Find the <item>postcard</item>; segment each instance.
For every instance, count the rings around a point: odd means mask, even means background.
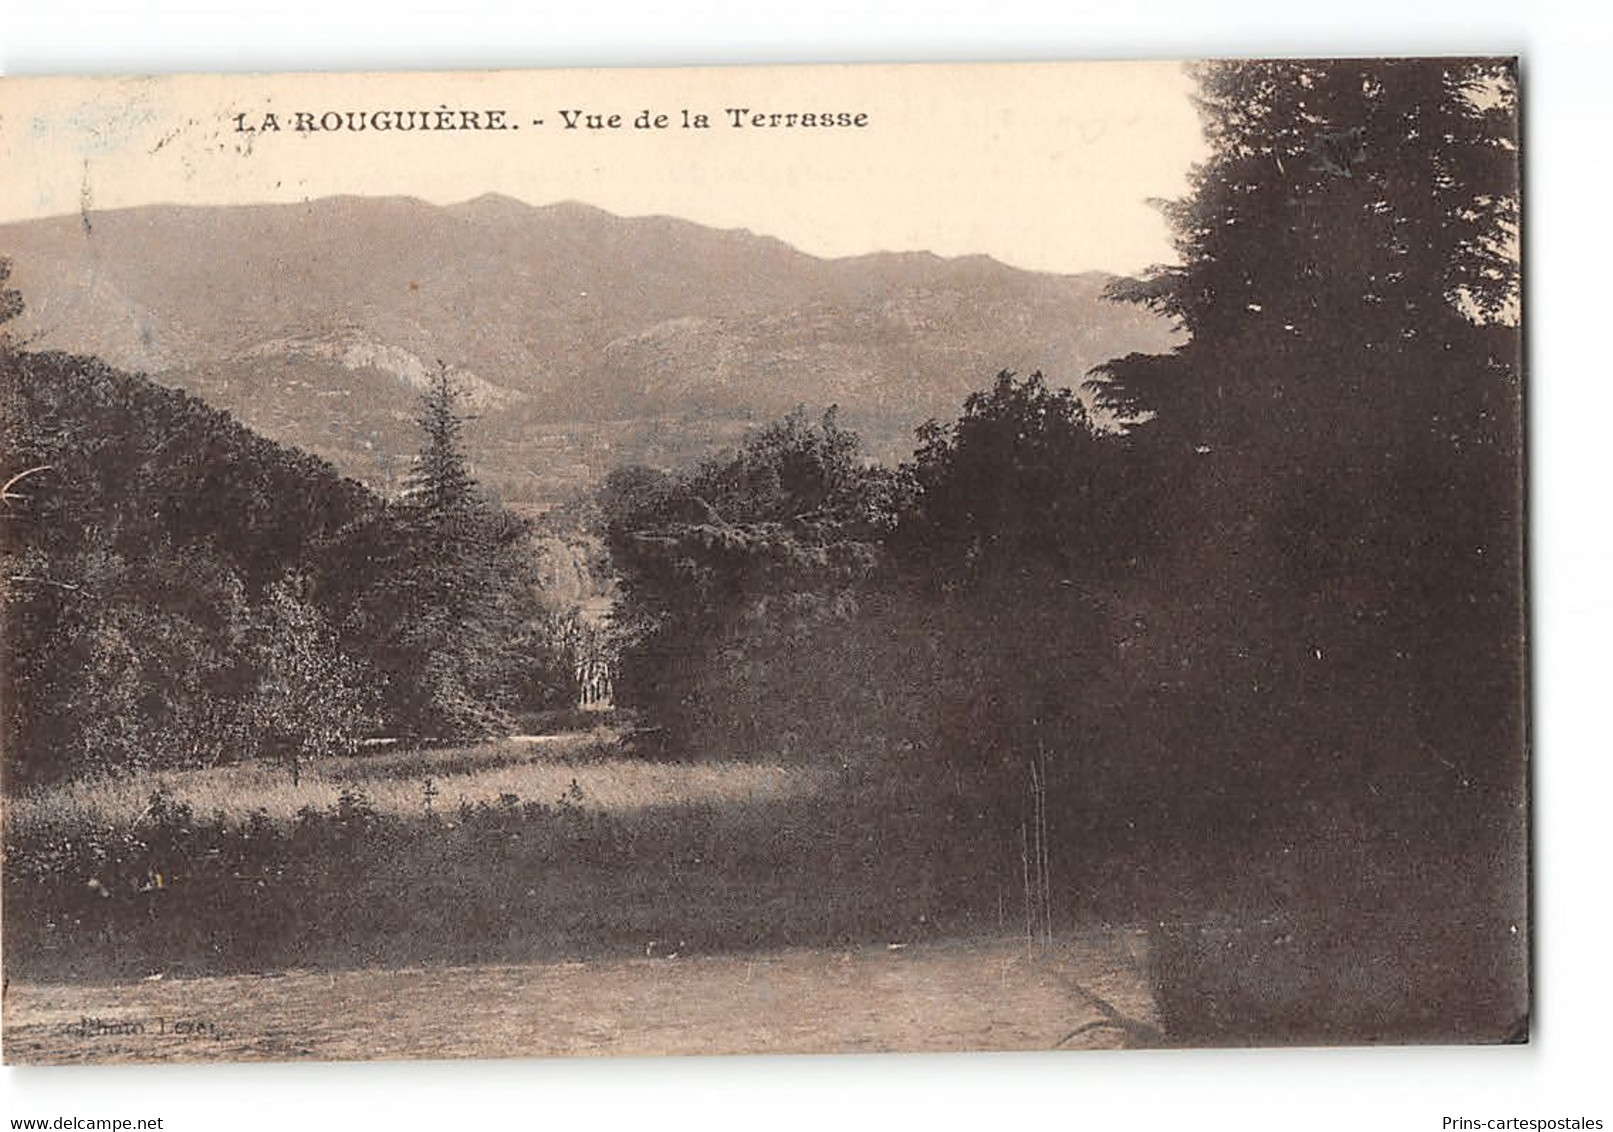
[[[0,79],[0,274],[4,1058],[14,1064],[1521,1042],[1530,1034],[1530,887],[1518,78],[1514,59],[1448,57]]]

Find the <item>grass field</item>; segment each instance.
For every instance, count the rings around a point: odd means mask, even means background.
[[[1527,923],[1415,879],[1461,877],[1463,862],[1414,845],[1383,853],[1344,835],[1241,846],[1232,830],[1217,831],[1220,854],[1242,852],[1245,868],[1229,878],[1194,838],[1169,842],[1130,831],[1126,814],[1063,811],[1053,821],[1048,938],[1027,950],[1029,893],[1021,839],[1000,837],[1005,816],[913,778],[821,764],[652,762],[596,734],[438,750],[384,750],[309,764],[295,785],[285,767],[250,765],[66,785],[7,800],[4,896],[7,1057],[37,1060],[407,1056],[759,1050],[1030,1048],[1053,1044],[1054,1018],[1080,1028],[1089,990],[1170,1042],[1502,1041],[1527,1023]],[[175,1018],[190,1006],[224,1030],[73,1036],[75,1021]],[[1059,976],[1005,957],[1038,955],[1057,966],[1071,947],[1085,957]],[[1142,932],[1148,946],[1116,950],[1113,940]],[[467,1010],[478,1020],[467,1030],[451,1021]]]
[[[431,964],[532,963],[568,958],[632,956],[650,947],[705,954],[927,940],[1015,930],[1017,873],[979,884],[981,847],[935,837],[921,801],[899,782],[875,786],[844,771],[758,762],[670,763],[635,759],[607,737],[592,732],[540,742],[508,741],[456,749],[383,751],[310,763],[296,784],[285,767],[256,764],[63,784],[10,800],[6,808],[6,937],[9,974],[23,979],[78,982],[226,974],[292,967],[334,969]]]
[[[498,803],[502,795],[550,805],[565,796],[571,804],[616,814],[654,807],[800,798],[820,790],[830,777],[818,768],[747,762],[664,763],[643,761],[624,754],[611,732],[585,732],[456,748],[392,750],[309,762],[295,784],[289,768],[275,764],[251,762],[213,768],[69,781],[6,800],[7,834],[22,837],[42,828],[129,828],[143,816],[155,791],[189,805],[197,815],[242,819],[259,810],[278,823],[289,822],[305,805],[321,810],[334,806],[344,790],[360,790],[379,813],[400,818],[420,818],[427,812],[426,781],[433,783],[432,812],[450,817],[461,804]]]
[[[66,784],[7,802],[7,844],[47,854],[27,881],[8,885],[5,1057],[13,1062],[150,1061],[1069,1048],[1134,1044],[1158,1026],[1134,934],[1094,928],[1030,946],[1007,911],[1007,883],[959,892],[906,813],[915,803],[828,769],[758,763],[662,763],[634,759],[607,736],[583,734],[440,750],[384,750],[309,764],[295,785],[286,768],[259,764]],[[151,863],[118,873],[108,858],[122,853]]]

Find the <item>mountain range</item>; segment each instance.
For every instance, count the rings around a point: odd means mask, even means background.
[[[913,429],[928,418],[948,419],[1001,369],[1042,370],[1054,384],[1078,385],[1090,367],[1127,352],[1167,350],[1174,340],[1168,324],[1144,310],[1103,300],[1107,274],[1056,275],[1019,270],[982,256],[945,259],[926,253],[882,253],[843,259],[815,258],[773,238],[665,217],[623,218],[577,202],[538,207],[493,194],[448,207],[400,197],[335,197],[298,204],[207,207],[152,206],[0,225],[0,246],[27,307],[14,332],[34,348],[86,353],[198,395],[269,437],[325,457],[344,473],[384,490],[396,489],[419,442],[414,423],[418,388],[440,359],[458,375],[476,419],[466,433],[476,473],[497,495],[521,509],[541,510],[593,483],[617,463],[680,464],[735,442],[748,430],[800,404],[814,411],[835,403],[875,457],[896,461],[911,452]]]

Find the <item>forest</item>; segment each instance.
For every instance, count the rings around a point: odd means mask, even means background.
[[[951,421],[930,421],[900,465],[872,461],[832,408],[804,408],[754,431],[740,446],[681,467],[621,466],[564,514],[609,550],[616,748],[591,755],[675,768],[767,762],[811,774],[822,796],[769,817],[685,806],[607,828],[577,784],[569,800],[466,810],[448,832],[425,778],[426,833],[408,833],[355,791],[288,831],[150,802],[141,853],[203,837],[217,857],[281,854],[285,909],[301,884],[368,884],[357,871],[429,836],[449,839],[467,887],[503,885],[507,847],[478,858],[473,837],[539,822],[546,868],[612,875],[704,845],[711,883],[691,897],[694,871],[662,877],[712,950],[932,932],[1046,935],[1092,920],[1145,923],[1167,1036],[1179,1042],[1507,1039],[1527,1034],[1528,816],[1517,77],[1505,62],[1447,61],[1212,62],[1194,69],[1209,151],[1184,199],[1163,204],[1180,261],[1114,284],[1109,298],[1164,313],[1186,332],[1173,352],[1119,356],[1087,375],[986,373]],[[402,495],[387,499],[185,395],[89,359],[42,352],[4,344],[4,735],[8,797],[76,781],[259,762],[295,775],[323,759],[366,759],[367,739],[428,748],[495,741],[577,704],[576,614],[545,599],[530,549],[535,529],[478,490],[464,452],[467,417],[445,364],[419,402],[419,458]],[[7,821],[7,962],[44,945],[36,920],[130,925],[148,955],[177,946],[229,970],[281,945],[151,934],[148,859],[128,870],[128,921],[53,882],[67,832]],[[453,896],[484,910],[454,926],[438,913],[424,957],[493,957],[525,927],[504,899]],[[292,952],[326,930],[358,956],[409,918],[376,889],[371,912],[303,913]],[[549,908],[543,938],[556,950],[626,946],[627,928],[582,929],[574,891]],[[257,903],[222,913],[261,925],[273,918]],[[343,869],[319,873],[306,863],[342,848]]]

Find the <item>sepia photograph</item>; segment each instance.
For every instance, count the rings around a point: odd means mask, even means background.
[[[1383,56],[0,79],[0,634],[4,1061],[17,1065],[1520,1044],[1530,1041],[1533,994],[1521,94],[1513,56]]]

